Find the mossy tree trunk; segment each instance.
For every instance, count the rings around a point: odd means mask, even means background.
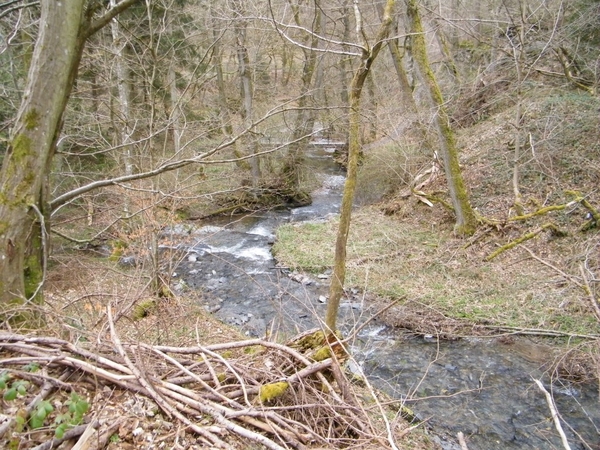
[[[361,148],[360,137],[361,112],[360,107],[361,94],[366,79],[375,60],[391,29],[393,11],[395,4],[395,0],[387,0],[382,19],[375,41],[372,47],[367,42],[363,42],[361,59],[360,64],[356,70],[350,85],[349,94],[349,135],[348,139],[349,151],[347,170],[347,176],[344,188],[335,248],[334,270],[331,281],[325,321],[326,325],[330,332],[335,332],[340,301],[342,297],[346,271],[346,250],[351,218],[351,213],[355,190],[359,156]],[[356,3],[355,10],[357,24],[363,23]],[[361,36],[364,36],[364,30],[358,25],[357,30]]]
[[[440,148],[452,203],[456,216],[455,232],[462,235],[469,235],[475,232],[477,225],[477,218],[470,204],[469,197],[459,164],[457,147],[453,131],[450,125],[443,98],[435,76],[429,63],[424,32],[416,0],[405,0],[407,8],[407,18],[411,33],[412,53],[416,66],[424,83],[436,110],[435,120],[438,131]]]
[[[48,250],[49,218],[47,179],[61,128],[62,116],[74,82],[86,39],[105,25],[120,12],[136,1],[124,0],[101,17],[95,19],[92,10],[85,8],[86,0],[41,0],[40,30],[35,46],[28,74],[24,96],[9,137],[9,146],[0,171],[0,319],[35,327],[34,316],[24,308],[25,303],[38,304],[42,302],[42,287],[44,279],[45,261]]]
[[[407,113],[414,117],[413,122],[417,132],[420,136],[421,141],[426,151],[432,153],[434,149],[432,142],[432,137],[420,116],[420,112],[413,94],[413,87],[410,82],[403,63],[403,57],[406,50],[399,45],[399,38],[388,40],[387,44],[398,80],[400,89],[401,106],[405,108]],[[398,15],[396,13],[393,18],[393,29],[397,35],[400,35]],[[383,5],[378,10],[381,17]]]

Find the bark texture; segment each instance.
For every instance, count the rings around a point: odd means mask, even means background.
[[[124,0],[94,20],[94,2],[86,8],[87,0],[42,0],[39,33],[36,41],[27,79],[24,96],[9,137],[9,146],[0,173],[0,319],[35,326],[31,320],[33,316],[22,307],[24,303],[41,303],[46,259],[49,249],[48,236],[50,211],[47,186],[51,163],[61,128],[62,116],[72,89],[86,39],[106,25],[118,14],[138,0]]]

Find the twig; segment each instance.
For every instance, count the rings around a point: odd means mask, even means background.
[[[86,349],[61,339],[41,336],[28,336],[11,333],[0,333],[0,351],[9,358],[0,359],[1,364],[24,365],[35,361],[48,368],[67,367],[81,372],[86,376],[118,386],[123,389],[152,399],[164,412],[176,418],[181,429],[189,429],[198,435],[198,440],[211,446],[230,448],[225,439],[228,432],[270,450],[301,449],[310,444],[323,444],[377,441],[382,449],[391,447],[379,435],[359,401],[352,401],[351,387],[342,371],[335,373],[338,385],[347,386],[348,391],[342,399],[325,376],[335,363],[331,358],[321,361],[314,361],[298,350],[284,345],[258,339],[204,346],[186,347],[172,347],[122,343],[117,333],[112,310],[108,308],[107,323],[112,343],[99,336],[96,342],[98,347]],[[270,404],[259,404],[254,397],[264,385],[285,380],[293,389],[294,406],[274,399]],[[260,345],[264,350],[256,353],[251,364],[243,365],[219,355],[216,351]],[[87,443],[102,447],[119,423],[115,422],[101,437],[98,432]],[[132,354],[146,357],[159,356],[158,363],[144,369],[133,362]],[[221,366],[225,367],[226,381],[214,382],[215,375],[220,374]],[[196,423],[197,416],[204,416],[213,422],[202,427]],[[200,389],[194,390],[180,386],[185,382],[199,383]],[[266,357],[275,363],[267,369],[262,363]],[[57,384],[55,378],[44,378],[48,385]],[[98,349],[106,350],[102,355],[94,352]],[[204,361],[199,363],[196,355],[202,356]],[[11,426],[4,423],[5,433]],[[237,402],[240,397],[245,397],[245,401]],[[49,394],[39,392],[44,398]],[[73,372],[68,370],[63,377]]]
[[[469,450],[463,433],[458,431],[457,436],[461,450]]]
[[[65,432],[62,438],[55,438],[51,440],[37,446],[31,450],[49,450],[53,448],[57,447],[64,442],[70,440],[79,436],[85,433],[89,429],[93,430],[98,428],[100,426],[99,422],[96,420],[88,424],[79,425],[69,429]]]
[[[107,314],[112,340],[120,356],[125,360],[127,365],[136,377],[141,386],[148,392],[150,396],[165,413],[169,416],[174,416],[189,427],[195,432],[219,448],[230,448],[227,444],[217,437],[212,433],[193,423],[165,400],[144,377],[134,364],[130,360],[125,351],[115,330],[113,321],[110,303],[107,307]]]
[[[408,296],[404,295],[392,301],[387,305],[383,307],[376,312],[363,323],[359,326],[353,329],[349,336],[341,341],[342,344],[347,342],[351,340],[364,328],[371,322],[388,310],[407,298]]]
[[[546,390],[541,381],[537,379],[533,379],[533,380],[544,394],[554,422],[555,427],[561,438],[562,443],[565,450],[572,450],[569,444],[560,422],[558,412],[556,408],[552,397],[550,393]]]
[[[583,283],[581,287],[587,295],[597,320],[600,321],[600,307],[589,284],[589,282],[585,274],[583,264],[581,264],[579,268],[580,268],[581,278],[582,276]]]
[[[583,265],[580,265],[580,271],[583,282],[579,282],[574,276],[566,273],[550,263],[536,256],[530,249],[525,246],[522,247],[531,255],[531,257],[544,265],[552,269],[584,291],[588,297],[593,311],[598,321],[600,321],[600,307],[592,291],[584,271]]]

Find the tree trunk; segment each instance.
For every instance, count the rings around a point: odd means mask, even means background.
[[[48,212],[43,194],[49,168],[54,151],[61,119],[73,82],[83,46],[80,29],[85,0],[41,1],[40,29],[32,59],[23,101],[16,118],[9,140],[9,148],[0,173],[0,313],[5,320],[10,315],[13,323],[28,319],[29,315],[22,311],[16,312],[12,309],[21,306],[27,301],[40,302],[45,268],[43,254],[48,251],[47,229],[41,230]]]
[[[331,281],[325,321],[327,329],[331,332],[335,332],[338,310],[343,291],[346,271],[346,253],[347,241],[350,227],[351,213],[355,190],[359,156],[361,148],[360,137],[360,120],[361,116],[360,105],[361,95],[365,80],[369,73],[372,65],[390,31],[395,0],[387,0],[382,20],[374,44],[371,48],[366,42],[363,44],[361,61],[351,82],[349,93],[349,135],[348,139],[349,151],[347,170],[347,176],[344,188],[340,213],[340,221],[337,233],[335,252],[334,269]],[[356,6],[357,23],[361,23],[360,12]]]
[[[119,130],[118,143],[123,149],[122,159],[125,169],[125,174],[130,175],[133,173],[132,136],[133,131],[130,126],[130,107],[131,95],[129,70],[125,56],[126,48],[126,43],[120,29],[120,25],[116,19],[111,22],[112,47],[116,60],[116,72],[115,72],[118,97],[118,123],[114,125],[116,130]],[[123,210],[126,215],[129,211],[129,203],[128,196],[123,196]],[[116,0],[110,0],[111,7],[116,6]]]
[[[233,129],[230,111],[227,99],[227,95],[223,70],[223,63],[222,46],[220,41],[222,32],[219,20],[217,20],[214,9],[214,5],[211,4],[210,11],[211,22],[213,33],[213,51],[212,58],[215,69],[216,79],[219,95],[218,99],[221,112],[220,120],[223,132],[227,137],[231,137],[233,134]]]
[[[236,51],[240,81],[241,99],[242,101],[241,114],[244,130],[249,130],[253,122],[253,89],[252,76],[246,43],[246,34],[247,22],[244,16],[243,2],[240,0],[234,0],[233,4],[237,17],[235,28],[236,42]],[[253,187],[257,187],[261,177],[260,162],[258,156],[249,159],[252,177],[252,183]],[[254,154],[258,152],[257,144],[253,138],[247,136],[238,141],[249,147],[249,153]]]
[[[522,196],[519,187],[519,174],[522,143],[522,132],[523,128],[522,123],[523,118],[522,109],[523,97],[522,93],[524,78],[523,73],[525,52],[524,48],[526,19],[524,1],[519,2],[519,23],[512,23],[518,30],[517,36],[510,40],[512,48],[517,78],[516,83],[516,97],[515,118],[513,126],[515,130],[514,141],[513,175],[512,180],[514,199],[513,207],[517,215],[524,215],[524,210]]]
[[[349,104],[349,90],[348,76],[352,71],[350,56],[344,55],[340,55],[337,66],[339,70],[340,100],[342,108]],[[341,8],[341,14],[343,26],[342,42],[349,42],[350,38],[350,31],[351,27],[350,20],[350,9],[348,4],[348,0],[343,0]],[[339,130],[348,130],[348,121],[345,119],[340,121],[342,126],[337,129]],[[349,46],[343,44],[342,48],[345,52],[349,52]]]
[[[46,186],[57,141],[60,133],[62,116],[74,82],[86,39],[107,24],[113,18],[137,0],[125,0],[94,21],[84,10],[85,0],[41,0],[40,28],[31,61],[24,96],[9,137],[9,146],[0,171],[0,319],[16,324],[27,322],[26,326],[36,326],[32,321],[34,309],[24,307],[43,302],[42,289],[44,279],[46,257],[49,251],[49,211]]]
[[[463,179],[458,159],[458,151],[455,140],[454,134],[451,128],[441,92],[428,60],[423,28],[416,0],[406,0],[408,21],[412,35],[412,55],[422,79],[427,89],[434,106],[437,112],[435,118],[439,136],[441,155],[443,159],[445,172],[448,184],[450,195],[456,218],[455,232],[462,235],[471,235],[477,228],[477,219],[469,201],[467,190]]]

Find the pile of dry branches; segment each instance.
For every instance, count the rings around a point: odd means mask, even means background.
[[[72,380],[75,373],[78,384],[87,378],[97,384],[115,387],[149,398],[160,408],[162,414],[194,434],[198,443],[213,448],[235,448],[238,441],[253,442],[271,449],[322,447],[351,447],[373,445],[377,448],[395,448],[388,420],[372,420],[373,414],[364,410],[357,398],[356,390],[343,373],[334,352],[327,353],[332,356],[318,361],[291,345],[284,345],[260,339],[254,339],[207,346],[173,347],[121,342],[109,314],[110,339],[79,345],[61,339],[0,332],[0,367],[10,373],[23,374],[22,367],[33,362],[46,369],[36,382],[42,387],[27,408],[30,414],[37,402],[52,394],[54,389],[71,390],[66,380]],[[15,418],[9,418],[0,428],[0,439],[15,426]],[[60,442],[50,440],[37,448],[51,448]],[[81,426],[69,433],[82,433],[87,427]],[[94,438],[97,442],[102,433],[99,429]]]

